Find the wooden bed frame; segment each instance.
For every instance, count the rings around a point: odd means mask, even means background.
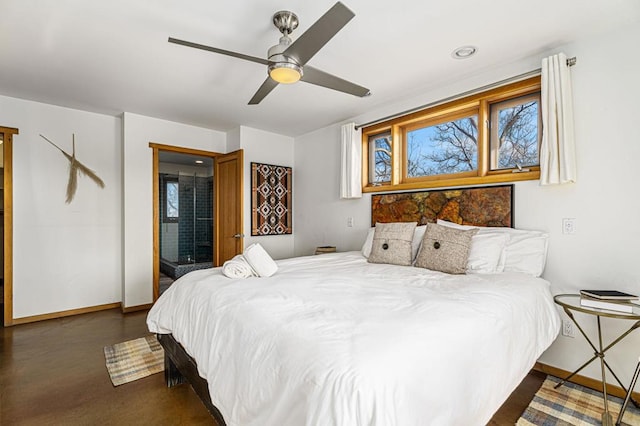
[[[171,387],[185,383],[189,383],[219,426],[227,426],[221,413],[213,404],[210,397],[207,380],[201,377],[198,373],[196,361],[191,357],[187,353],[180,343],[177,342],[171,334],[157,334],[157,338],[159,342],[164,349],[165,355],[165,367],[164,374],[167,387]]]
[[[513,185],[501,185],[497,186],[455,189],[372,195],[372,226],[377,222],[408,222],[415,221],[421,224],[442,219],[457,223],[481,226],[492,226],[513,227]],[[211,401],[207,381],[198,374],[197,363],[174,338],[172,334],[158,334],[157,337],[165,352],[165,380],[168,387],[189,383],[219,426],[226,426],[223,416]]]

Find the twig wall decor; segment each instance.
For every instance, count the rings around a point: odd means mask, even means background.
[[[72,155],[69,154],[41,133],[40,136],[60,151],[70,162],[68,185],[67,183],[66,199],[65,201],[68,205],[73,199],[77,189],[78,175],[81,173],[94,181],[100,188],[104,188],[105,186],[104,182],[97,176],[95,172],[84,165],[76,159],[75,152],[75,134],[72,134]]]

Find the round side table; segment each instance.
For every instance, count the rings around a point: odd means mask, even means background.
[[[573,322],[594,351],[594,355],[576,370],[556,385],[555,388],[557,388],[573,377],[597,358],[600,359],[602,382],[602,388],[604,399],[604,411],[602,415],[602,422],[603,426],[613,426],[613,420],[609,411],[607,395],[606,374],[606,370],[609,370],[618,383],[627,394],[626,401],[630,398],[631,389],[627,390],[605,359],[605,353],[613,347],[640,326],[640,306],[633,304],[626,304],[632,306],[630,313],[602,309],[581,305],[581,296],[578,294],[561,294],[554,297],[555,303],[561,306],[565,312]],[[606,346],[603,347],[601,317],[625,320],[630,320],[634,321],[630,328],[620,335]],[[590,315],[595,316],[597,321],[597,330],[598,346],[595,345],[574,317],[574,312],[579,312]],[[619,423],[624,412],[624,408],[618,417]],[[638,406],[637,402],[632,400],[634,405]]]

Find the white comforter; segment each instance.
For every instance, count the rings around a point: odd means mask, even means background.
[[[197,362],[200,375],[208,380],[211,398],[229,426],[372,425],[386,426],[433,425],[485,425],[558,334],[559,318],[545,280],[514,273],[454,276],[413,267],[371,264],[357,251],[296,258],[278,261],[278,273],[268,278],[228,279],[217,268],[192,272],[175,282],[158,300],[148,315],[148,328],[155,333],[171,333]]]

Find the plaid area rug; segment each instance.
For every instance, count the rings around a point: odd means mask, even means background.
[[[106,366],[112,382],[115,387],[160,372],[164,370],[164,351],[154,335],[144,337],[104,347],[104,352],[106,360]]]
[[[557,389],[552,388],[561,380],[555,377],[549,376],[537,392],[529,405],[516,424],[518,426],[525,426],[534,425],[538,426],[593,425],[601,425],[601,418],[604,407],[603,394],[576,384],[567,382]],[[622,425],[640,425],[640,412],[630,400],[622,420]],[[615,422],[619,413],[623,400],[612,396],[608,396],[610,412]]]

